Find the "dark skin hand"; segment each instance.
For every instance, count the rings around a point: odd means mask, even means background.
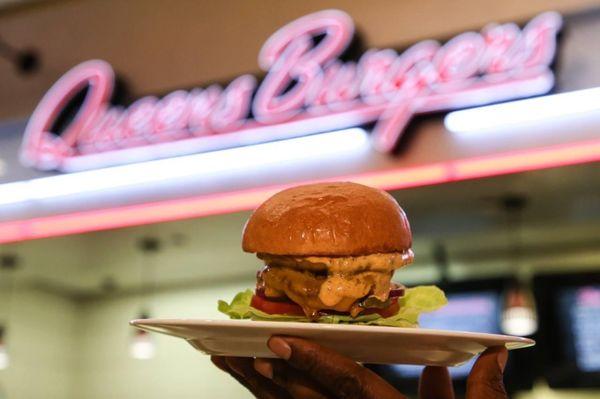
[[[341,354],[304,339],[284,336],[273,336],[268,342],[268,346],[279,359],[261,359],[213,356],[211,359],[216,366],[229,374],[259,399],[331,399],[335,398],[356,399],[402,399],[407,398],[375,373]],[[508,356],[507,350],[502,346],[488,349],[480,355],[472,369],[467,381],[467,399],[508,399],[503,383],[503,372]],[[424,369],[419,382],[419,399],[453,399],[454,395],[451,379],[447,368],[429,366]]]

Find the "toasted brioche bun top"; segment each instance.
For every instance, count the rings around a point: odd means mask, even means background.
[[[401,252],[410,249],[412,242],[411,230],[405,213],[392,196],[381,190],[350,182],[337,182],[313,184],[294,187],[275,194],[256,209],[247,222],[243,233],[242,248],[247,252],[277,255],[320,256],[357,256],[381,253]]]

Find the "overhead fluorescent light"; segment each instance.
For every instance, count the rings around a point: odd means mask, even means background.
[[[587,89],[521,100],[452,112],[446,115],[444,122],[446,128],[453,133],[464,134],[474,134],[521,125],[552,121],[557,119],[590,112],[600,111],[600,88]]]
[[[277,192],[290,186],[289,184],[264,186],[233,191],[117,207],[84,211],[33,218],[0,222],[0,244],[6,243],[104,230],[216,215],[252,209]],[[351,181],[389,190],[452,182],[555,167],[600,161],[600,140],[596,139],[582,142],[568,143],[552,146],[464,159],[441,163],[409,167],[399,167],[336,177],[336,180]],[[304,180],[304,184],[315,182]]]
[[[267,166],[277,164],[279,168],[285,168],[288,163],[303,161],[308,159],[346,157],[350,154],[370,149],[368,135],[364,129],[354,128],[343,130],[255,145],[211,152],[144,162],[88,171],[47,177],[0,185],[0,205],[15,204],[33,200],[41,200],[128,187],[165,181],[172,179],[190,177],[213,176],[229,172],[258,170]]]

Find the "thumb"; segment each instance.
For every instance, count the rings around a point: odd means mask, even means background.
[[[467,380],[467,390],[466,399],[507,399],[508,397],[504,387],[503,378],[503,373],[508,357],[508,352],[504,346],[489,348],[479,356]]]

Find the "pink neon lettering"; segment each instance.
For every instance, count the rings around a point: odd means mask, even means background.
[[[281,28],[268,39],[259,55],[259,64],[267,73],[258,86],[252,75],[241,75],[224,88],[216,84],[204,89],[178,90],[163,97],[143,97],[127,107],[110,105],[115,73],[104,61],[87,61],[67,72],[46,94],[30,118],[26,131],[21,156],[26,164],[42,169],[62,169],[66,160],[110,151],[177,141],[202,140],[209,135],[224,135],[286,122],[306,121],[307,129],[315,129],[311,118],[330,117],[342,126],[349,124],[340,120],[340,115],[356,124],[376,122],[372,136],[374,146],[383,151],[393,150],[406,125],[415,114],[474,105],[544,92],[550,88],[552,77],[549,67],[556,49],[556,35],[561,25],[560,15],[553,13],[544,13],[530,21],[522,30],[514,24],[490,24],[479,33],[469,32],[459,35],[442,45],[432,39],[418,43],[399,54],[392,49],[368,50],[356,62],[343,62],[338,58],[347,49],[354,31],[352,20],[344,12],[331,10],[314,13],[298,19]],[[88,93],[76,116],[60,136],[49,130],[72,96],[87,86]],[[512,94],[511,85],[521,85],[520,94]],[[249,136],[240,142],[253,142]],[[259,135],[257,141],[269,139]]]
[[[485,50],[485,42],[480,34],[472,32],[466,32],[452,39],[442,47],[436,55],[434,61],[439,76],[440,84],[443,90],[457,90],[470,84],[470,79],[478,73]]]
[[[335,61],[330,64],[318,78],[313,81],[311,86],[307,92],[305,104],[310,112],[317,113],[331,111],[339,111],[353,107],[353,101],[358,97],[359,93],[357,74],[357,66],[351,62],[343,64],[339,61]]]
[[[144,97],[134,102],[127,110],[127,117],[125,121],[125,127],[122,137],[117,138],[117,142],[124,142],[126,147],[130,147],[132,142],[140,143],[144,143],[145,140],[150,139],[150,135],[153,131],[153,124],[154,114],[158,101],[158,99],[154,97]]]
[[[157,105],[153,121],[153,129],[160,138],[161,141],[168,141],[180,139],[187,136],[186,130],[190,111],[189,93],[182,90],[178,90],[162,98]]]
[[[74,154],[78,136],[82,130],[88,126],[87,122],[93,119],[98,112],[102,112],[112,94],[114,74],[110,65],[103,61],[93,60],[80,64],[69,71],[48,91],[34,111],[25,130],[21,154],[21,159],[24,164],[43,169],[54,169],[60,166],[62,160],[66,157]],[[89,89],[87,95],[76,116],[60,137],[56,136],[49,131],[55,120],[73,96],[88,85]]]
[[[486,43],[486,50],[482,65],[480,72],[484,74],[495,74],[507,71],[511,68],[512,58],[515,44],[520,36],[520,30],[516,24],[508,24],[498,25],[494,24],[487,27],[483,30],[483,36]]]
[[[385,87],[386,78],[394,62],[397,58],[397,53],[393,50],[370,50],[361,57],[358,65],[361,77],[360,86],[360,94],[362,98],[366,103],[372,104],[383,103],[385,99],[382,94]]]
[[[116,137],[120,137],[123,135],[120,131],[123,127],[126,114],[121,107],[112,107],[103,112],[98,112],[93,120],[90,121],[88,129],[82,131],[78,139],[78,151],[84,154],[98,152],[108,151],[115,148]]]
[[[432,64],[432,60],[439,50],[440,46],[437,42],[429,40],[415,44],[397,57],[390,69],[386,80],[387,86],[384,90],[387,100],[395,102],[402,101],[411,98],[421,91],[427,82],[431,83],[436,80],[438,75]]]
[[[301,110],[306,98],[311,82],[322,74],[322,65],[338,57],[348,45],[352,37],[353,31],[353,23],[346,14],[336,11],[326,11],[301,18],[287,25],[275,33],[263,47],[259,56],[259,63],[263,69],[268,70],[267,75],[257,91],[253,106],[253,112],[256,119],[264,123],[274,123],[288,119]],[[312,47],[312,37],[321,34],[326,35],[318,45]]]
[[[524,46],[528,51],[528,56],[523,64],[523,68],[533,67],[541,65],[548,65],[554,57],[556,45],[556,34],[561,24],[561,20],[559,15],[552,13],[546,13],[535,18],[523,29],[523,36]]]
[[[217,85],[213,85],[204,90],[199,89],[195,89],[191,91],[189,99],[189,110],[187,126],[194,136],[202,136],[212,132],[209,120],[210,116],[216,107],[218,102],[222,95],[222,88]]]
[[[224,131],[238,128],[242,126],[246,119],[249,111],[251,97],[256,85],[256,81],[254,77],[249,75],[244,75],[234,80],[221,95],[220,101],[209,118],[211,126],[215,131]]]

